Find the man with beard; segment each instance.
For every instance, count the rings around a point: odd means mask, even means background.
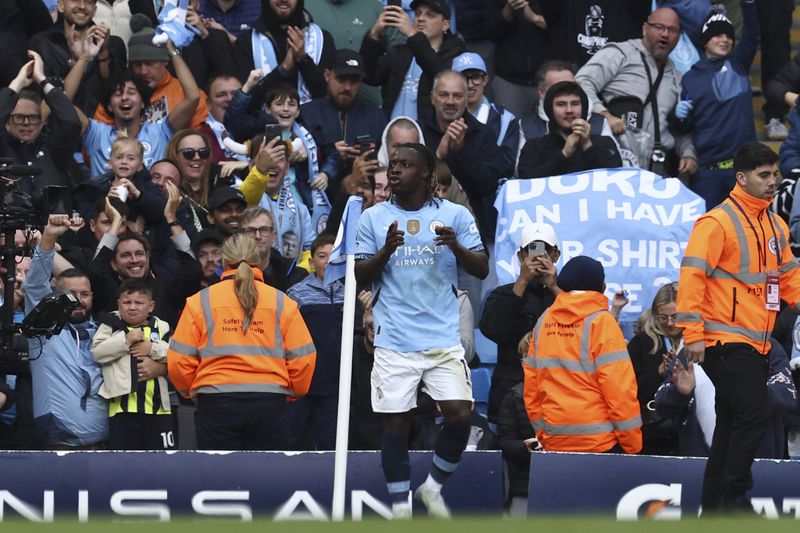
[[[548,91],[543,104],[545,111],[549,118],[549,133],[545,136],[534,139],[525,144],[520,156],[518,176],[524,179],[546,177],[599,168],[616,168],[622,166],[622,162],[613,139],[609,137],[591,134],[591,124],[587,121],[588,101],[586,95],[577,83],[569,81],[555,83]]]
[[[91,340],[97,326],[92,318],[93,294],[89,278],[77,269],[67,269],[55,277],[60,289],[71,292],[79,303],[60,333],[47,339],[39,337],[30,341],[31,354],[41,354],[30,361],[33,386],[34,420],[36,431],[42,445],[49,449],[99,449],[108,438],[108,404],[98,393],[102,380],[100,367],[91,356]],[[30,312],[42,299],[52,292],[50,282],[57,238],[70,229],[80,227],[83,220],[65,215],[50,215],[39,244],[35,249],[24,288],[26,314]]]
[[[339,188],[340,179],[349,173],[353,158],[358,155],[361,150],[359,146],[354,146],[355,141],[360,137],[367,136],[377,143],[386,124],[386,118],[379,108],[359,94],[365,73],[360,55],[353,50],[342,49],[337,51],[332,67],[324,71],[328,92],[327,96],[313,100],[301,106],[301,113],[304,125],[312,135],[320,151],[320,168],[332,180],[328,188],[330,198],[334,198]]]
[[[91,117],[98,105],[102,82],[125,70],[127,63],[125,43],[119,37],[111,36],[109,27],[95,25],[92,19],[97,11],[96,0],[58,0],[59,17],[55,24],[49,29],[33,36],[30,41],[30,48],[40,54],[44,62],[46,75],[58,78],[66,78],[73,65],[80,62],[80,50],[75,45],[89,38],[98,46],[98,53],[88,61],[83,72],[73,101],[81,111]]]
[[[660,8],[652,13],[642,26],[643,37],[618,43],[609,43],[595,54],[577,73],[576,79],[593,103],[592,111],[606,117],[613,132],[622,146],[632,150],[634,143],[619,138],[629,129],[629,124],[650,135],[652,147],[638,150],[636,155],[638,167],[656,170],[656,166],[665,167],[670,176],[695,174],[699,166],[690,135],[674,135],[668,128],[668,116],[678,102],[681,92],[681,76],[668,57],[676,45],[680,34],[680,21],[675,11],[669,8]],[[680,161],[675,161],[676,154]]]
[[[238,190],[232,187],[225,186],[216,188],[209,197],[207,221],[211,226],[226,238],[239,230],[239,217],[247,206],[247,203],[243,194]]]
[[[308,20],[304,11],[303,0],[262,0],[261,17],[254,22],[253,29],[243,32],[232,46],[224,40],[218,42],[217,52],[221,57],[209,58],[212,63],[220,64],[232,61],[234,71],[240,80],[246,80],[251,70],[260,69],[266,72],[277,69],[289,84],[297,87],[301,104],[325,94],[324,70],[332,64],[335,51],[334,41],[330,34],[318,25]]]

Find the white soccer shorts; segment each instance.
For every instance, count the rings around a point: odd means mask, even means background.
[[[373,410],[378,413],[405,413],[416,407],[418,384],[422,382],[424,391],[437,401],[454,400],[473,401],[470,371],[465,360],[463,348],[460,344],[452,347],[411,352],[402,352],[380,347],[375,348],[373,369],[371,375],[371,397]]]

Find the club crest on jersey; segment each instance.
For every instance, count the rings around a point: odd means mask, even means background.
[[[777,245],[777,238],[773,237],[769,239],[768,243],[768,247],[770,251],[773,255],[777,255],[778,246]]]
[[[445,226],[444,225],[444,223],[440,221],[436,220],[435,220],[430,223],[429,228],[429,229],[431,233],[436,233],[437,228]]]
[[[412,219],[407,221],[407,232],[412,235],[416,235],[420,230],[420,221],[416,219]]]

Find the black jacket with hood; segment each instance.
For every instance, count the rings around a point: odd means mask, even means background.
[[[554,176],[598,168],[615,168],[623,166],[615,141],[610,137],[590,134],[591,147],[586,151],[578,144],[573,155],[568,158],[563,155],[562,150],[566,142],[559,132],[551,127],[551,132],[542,137],[526,142],[520,155],[518,167],[518,177],[524,179]],[[553,85],[545,96],[543,106],[551,124],[554,124],[553,103],[556,93],[567,86],[572,85],[576,88],[580,96],[582,108],[581,118],[586,121],[588,114],[588,97],[576,82],[560,82]]]

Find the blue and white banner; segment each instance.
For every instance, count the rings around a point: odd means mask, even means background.
[[[330,520],[334,464],[334,452],[285,453],[281,452],[101,452],[0,452],[0,521],[22,518],[39,522],[51,522],[56,518],[83,521],[111,516],[129,519],[169,521],[173,516],[228,518],[250,521],[254,519],[294,520]],[[443,489],[443,494],[455,516],[471,513],[501,513],[503,500],[502,458],[500,452],[465,452],[458,468]],[[346,499],[347,517],[357,520],[367,517],[391,518],[391,508],[378,452],[349,452]],[[422,483],[430,468],[433,452],[412,452],[410,456],[412,471],[412,488]],[[415,502],[414,515],[426,516],[424,508]]]
[[[599,516],[614,516],[619,520],[655,519],[668,520],[697,517],[700,512],[703,476],[706,462],[704,458],[661,457],[636,455],[533,452],[531,463],[528,505],[529,515],[554,514],[558,515],[591,514]],[[789,518],[800,519],[800,460],[755,460],[753,467],[754,488],[748,494],[756,512],[768,519]],[[580,473],[580,475],[565,475],[565,472]]]
[[[337,280],[345,277],[346,273],[346,256],[354,254],[359,219],[361,212],[363,199],[359,196],[353,195],[348,200],[338,229],[336,238],[330,255],[328,264],[326,268],[323,285],[327,286]]]
[[[633,168],[597,170],[547,178],[507,181],[500,190],[495,202],[498,213],[494,258],[499,285],[515,282],[519,272],[518,250],[521,231],[526,224],[542,221],[555,227],[561,253],[557,269],[573,256],[586,255],[600,260],[604,267],[607,287],[606,294],[610,299],[616,291],[627,290],[630,303],[622,310],[621,322],[632,322],[650,305],[660,285],[678,280],[680,263],[695,220],[705,212],[705,202],[676,179],[666,179],[644,170]]]

